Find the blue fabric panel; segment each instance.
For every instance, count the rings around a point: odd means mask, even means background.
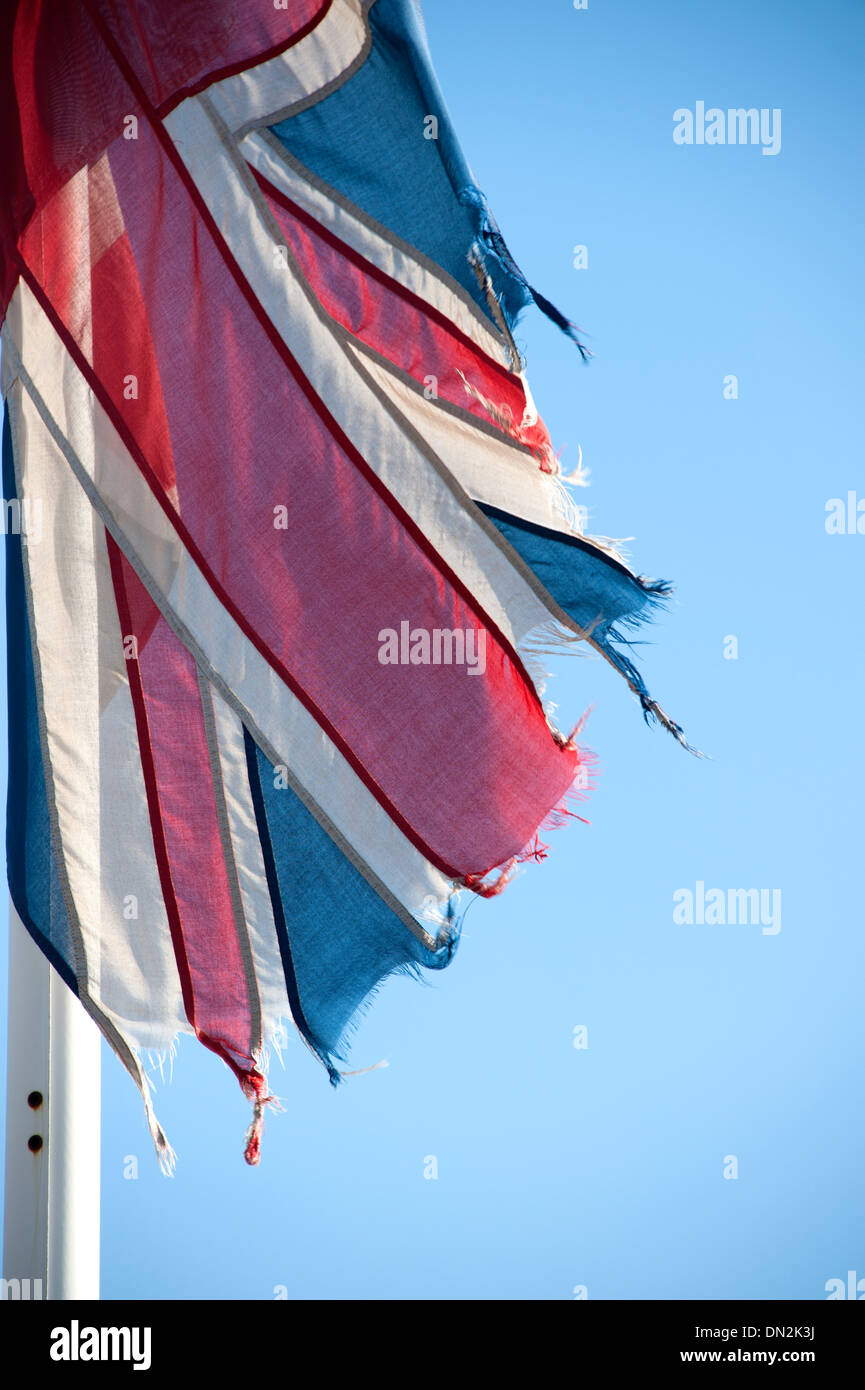
[[[615,623],[633,628],[649,618],[672,590],[666,582],[639,579],[613,558],[603,555],[580,539],[526,521],[484,504],[478,504],[559,605],[580,627],[591,628],[592,639],[622,674],[632,682],[647,718],[661,715],[636,666],[623,649],[632,645]],[[668,728],[684,743],[680,727],[669,721]]]
[[[271,128],[296,159],[370,216],[446,270],[489,313],[488,306],[466,257],[472,244],[480,239],[497,295],[511,323],[532,296],[515,265],[507,266],[486,235],[495,225],[482,194],[475,185],[455,133],[431,63],[423,29],[412,0],[377,0],[369,14],[374,46],[367,59],[346,83],[320,102]],[[424,139],[424,121],[429,114],[438,117],[438,139]]]
[[[290,788],[275,785],[275,769],[246,732],[247,767],[273,907],[289,998],[295,1023],[327,1067],[335,1084],[340,1079],[331,1059],[339,1057],[342,1040],[358,1009],[383,978],[395,972],[418,974],[417,966],[440,969],[451,961],[458,938],[455,923],[447,944],[434,952],[425,949],[362,877]]]
[[[38,707],[25,594],[21,535],[13,530],[7,510],[6,557],[7,669],[9,751],[6,842],[8,883],[13,903],[27,930],[68,985],[77,993],[72,940],[52,847],[38,720]],[[3,495],[7,502],[16,496],[11,434],[7,406],[3,426]]]
[[[594,636],[617,620],[631,620],[657,602],[657,594],[646,588],[622,565],[614,559],[603,555],[579,538],[531,523],[485,504],[478,504],[524,561],[534,572],[555,601],[583,628],[602,618]]]

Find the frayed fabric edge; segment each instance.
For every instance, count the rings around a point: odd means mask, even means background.
[[[494,261],[507,281],[516,286],[522,301],[505,322],[503,332],[506,340],[512,346],[511,324],[515,323],[522,307],[531,302],[574,343],[584,364],[594,355],[580,338],[581,330],[542,294],[532,286],[514,259],[502,235],[484,194],[475,186],[467,186],[459,192],[459,202],[473,210],[476,224],[476,240],[470,249],[469,258],[471,264],[478,258],[482,263],[487,256]],[[505,315],[503,309],[494,310],[488,298],[487,302],[500,329]]]
[[[245,1095],[253,1103],[253,1115],[252,1120],[246,1131],[244,1149],[244,1159],[249,1166],[258,1166],[261,1155],[261,1145],[266,1107],[280,1112],[283,1108],[277,1096],[267,1093],[267,1084],[264,1073],[260,1068],[260,1063],[256,1063],[254,1071],[250,1073],[248,1086],[241,1085]]]
[[[597,628],[587,639],[592,647],[624,678],[629,688],[639,701],[647,724],[656,723],[667,731],[687,752],[702,760],[709,756],[689,743],[681,726],[673,720],[651,695],[637,667],[621,648],[633,647],[633,643],[620,628],[639,629],[644,623],[651,620],[654,611],[660,608],[673,593],[673,588],[669,581],[648,579],[644,576],[634,576],[643,594],[643,608]]]
[[[176,1166],[177,1156],[156,1116],[151,1095],[152,1083],[140,1066],[140,1061],[136,1056],[139,1066],[140,1076],[138,1080],[138,1086],[144,1105],[146,1122],[152,1139],[161,1171],[165,1176],[173,1177]]]
[[[253,1114],[244,1138],[244,1159],[252,1167],[260,1162],[262,1133],[267,1110],[281,1111],[283,1107],[277,1095],[269,1092],[266,1073],[271,1047],[281,1059],[281,1048],[286,1038],[286,1022],[292,1021],[288,1015],[276,1022],[261,1047],[243,1058],[244,1066],[226,1055],[226,1049],[221,1045],[214,1046],[214,1040],[192,1028],[179,1030],[168,1045],[162,1049],[146,1048],[145,1053],[151,1065],[159,1067],[161,1079],[165,1081],[162,1063],[167,1053],[173,1065],[180,1036],[192,1036],[219,1057],[235,1075],[245,1098],[253,1106]],[[120,1059],[132,1076],[141,1094],[147,1123],[161,1171],[167,1176],[174,1176],[177,1157],[156,1115],[153,1102],[154,1081],[144,1068],[141,1052],[125,1037],[124,1044],[129,1050],[129,1059],[122,1055]]]
[[[594,751],[577,741],[592,710],[587,710],[568,737],[560,733],[557,739],[562,750],[576,750],[577,756],[574,777],[569,788],[543,819],[529,840],[517,854],[482,874],[469,874],[459,881],[461,886],[482,898],[491,898],[500,894],[523,865],[530,862],[540,863],[548,857],[549,846],[541,837],[566,825],[575,819],[589,825],[587,820],[573,809],[573,802],[584,803],[596,786],[598,760]]]
[[[614,621],[606,621],[599,617],[595,622],[581,629],[571,628],[554,618],[532,629],[518,642],[518,651],[540,697],[544,695],[547,682],[551,674],[540,659],[574,649],[583,640],[621,675],[640,704],[647,724],[656,723],[672,736],[688,752],[701,759],[708,756],[688,741],[682,728],[651,695],[636,665],[621,648],[634,645],[621,628],[641,629],[673,594],[673,587],[668,581],[648,579],[644,576],[631,575],[640,591],[638,608]]]
[[[458,907],[459,895],[463,884],[456,882],[441,916],[441,927],[435,951],[429,951],[417,944],[419,958],[404,961],[385,972],[359,1002],[343,1026],[335,1043],[328,1047],[321,1039],[311,1036],[307,1041],[311,1049],[326,1069],[332,1086],[336,1089],[347,1079],[381,1069],[389,1064],[385,1061],[354,1069],[345,1069],[337,1064],[346,1063],[349,1046],[363,1019],[374,1003],[380,991],[387,981],[396,977],[407,977],[423,984],[421,969],[438,971],[447,967],[453,959],[460,940],[463,914]]]

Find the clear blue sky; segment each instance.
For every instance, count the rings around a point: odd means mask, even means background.
[[[713,760],[692,760],[660,731],[648,731],[622,682],[599,660],[572,660],[550,689],[567,716],[595,703],[586,735],[603,765],[589,818],[555,834],[550,860],[524,874],[498,901],[472,905],[456,962],[425,989],[400,979],[385,986],[357,1035],[353,1065],[390,1064],[335,1091],[296,1039],[270,1077],[286,1108],[268,1120],[259,1170],[241,1160],[248,1108],[224,1065],[185,1037],[156,1109],[180,1157],[173,1181],[160,1177],[133,1085],[108,1051],[103,1062],[103,1297],[269,1299],[283,1285],[291,1298],[567,1299],[583,1284],[590,1298],[822,1298],[827,1279],[865,1268],[862,994],[862,583],[865,536],[826,534],[826,501],[855,489],[863,498],[862,80],[865,14],[858,3],[655,3],[547,0],[530,8],[513,0],[434,0],[426,14],[435,63],[466,153],[529,280],[583,326],[596,356],[590,367],[539,314],[527,318],[519,333],[536,399],[568,466],[580,444],[594,484],[586,495],[593,531],[627,538],[638,570],[675,580],[678,596],[639,657],[652,690]],[[782,151],[673,144],[673,110],[696,105],[782,109]],[[781,889],[782,929],[673,923],[673,893],[696,886]],[[572,268],[574,245],[588,246],[588,270]],[[739,378],[738,400],[722,396],[727,375]],[[572,1047],[575,1025],[588,1028],[588,1048]],[[138,1179],[123,1178],[127,1155],[139,1157]],[[738,659],[723,658],[728,636],[738,638]],[[438,1159],[438,1179],[423,1177],[429,1155]],[[729,1155],[738,1159],[738,1178],[723,1177]]]

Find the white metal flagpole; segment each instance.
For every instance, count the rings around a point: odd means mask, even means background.
[[[31,939],[10,902],[9,984],[3,1292],[4,1298],[99,1299],[101,1038],[98,1029]]]

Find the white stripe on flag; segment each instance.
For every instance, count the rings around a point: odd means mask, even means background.
[[[233,131],[266,121],[273,125],[292,109],[324,95],[323,89],[338,81],[367,48],[369,34],[366,12],[373,0],[334,0],[327,12],[312,31],[282,54],[212,85],[208,90],[223,119]]]
[[[472,500],[487,504],[536,524],[570,535],[580,534],[564,514],[562,485],[553,474],[545,473],[532,455],[485,430],[477,427],[470,416],[450,410],[439,401],[426,399],[419,384],[409,382],[378,354],[349,339],[348,347],[382,391],[416,431],[427,440],[460,486]]]
[[[191,1031],[186,1020],[172,942],[156,862],[135,721],[103,527],[20,382],[13,383],[9,396],[21,493],[30,508],[39,505],[44,538],[26,545],[44,729],[51,770],[46,779],[56,821],[56,847],[64,861],[70,895],[86,948],[88,990],[135,1048],[167,1048],[179,1031]]]

